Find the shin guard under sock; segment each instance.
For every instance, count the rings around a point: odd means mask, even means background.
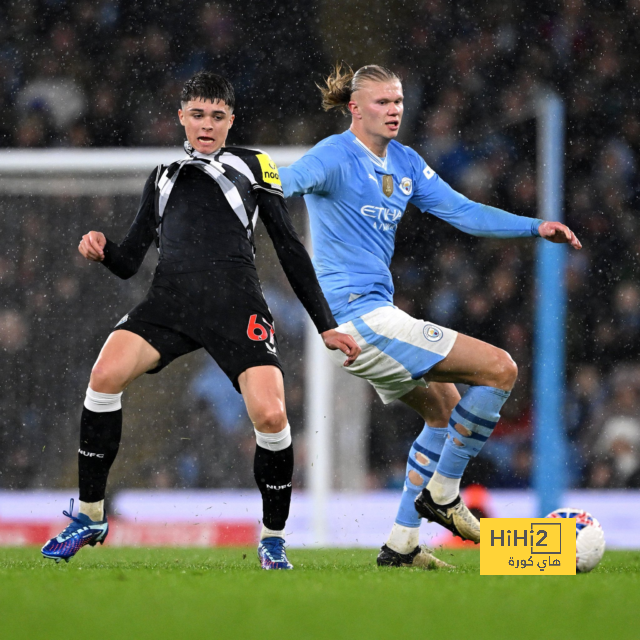
[[[84,407],[81,418],[80,443],[78,454],[79,480],[79,497],[81,501],[91,503],[100,501],[104,499],[108,474],[118,452],[122,429],[122,410],[97,413]]]
[[[263,525],[269,529],[279,531],[284,530],[289,513],[292,490],[292,480],[294,465],[293,445],[277,451],[269,450],[257,445],[254,460],[254,476],[261,493],[263,502]]]

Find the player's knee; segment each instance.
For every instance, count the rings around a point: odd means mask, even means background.
[[[126,387],[126,380],[124,380],[118,371],[117,368],[99,360],[94,366],[92,370],[89,385],[92,390],[101,393],[120,393]]]
[[[515,384],[518,373],[518,369],[516,364],[507,351],[497,350],[496,375],[496,386],[506,391],[510,391]]]
[[[262,410],[257,417],[255,424],[255,430],[266,433],[277,433],[283,430],[287,425],[287,417],[284,408],[275,406],[277,407],[269,407]]]

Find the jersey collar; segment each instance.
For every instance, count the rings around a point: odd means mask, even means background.
[[[203,160],[212,161],[216,160],[216,156],[222,151],[222,148],[210,154],[206,154],[199,152],[193,148],[189,141],[185,141],[183,146],[186,153],[193,158],[197,158]]]
[[[375,166],[381,169],[386,172],[388,163],[388,153],[383,159],[374,154],[364,143],[359,140],[351,130],[347,130],[346,134],[352,139],[352,142],[365,152],[366,156],[370,159]]]

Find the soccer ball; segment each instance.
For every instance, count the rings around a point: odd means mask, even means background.
[[[601,526],[597,519],[587,512],[579,509],[569,508],[562,508],[552,512],[546,517],[553,518],[575,518],[576,522],[576,569],[578,573],[584,573],[589,572],[595,568],[602,559],[605,549],[605,540],[603,531]]]

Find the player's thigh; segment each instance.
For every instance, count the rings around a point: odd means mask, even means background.
[[[160,353],[148,342],[138,334],[125,330],[117,330],[110,334],[101,351],[91,373],[90,386],[95,391],[103,393],[118,393],[139,376],[157,366],[160,361]]]
[[[383,306],[339,326],[336,330],[352,336],[362,350],[356,361],[346,369],[347,373],[367,380],[374,388],[385,405],[404,397],[417,387],[426,387],[423,377],[433,366],[447,355],[455,343],[457,332],[411,316],[396,307]],[[331,351],[328,356],[340,367],[344,361],[343,354]]]
[[[424,377],[429,382],[448,382],[487,386],[510,390],[515,382],[517,375],[517,367],[507,352],[492,345],[463,334],[458,334],[455,344],[447,356],[437,364]]]
[[[415,388],[399,399],[420,414],[427,424],[432,427],[441,428],[447,427],[453,409],[460,400],[460,395],[454,384],[450,383],[431,382],[427,388],[421,387]]]
[[[284,391],[284,385],[282,372],[278,367],[269,365],[251,367],[242,372],[238,377],[238,382],[250,419],[258,431],[269,433],[277,433],[286,427],[287,421]]]

